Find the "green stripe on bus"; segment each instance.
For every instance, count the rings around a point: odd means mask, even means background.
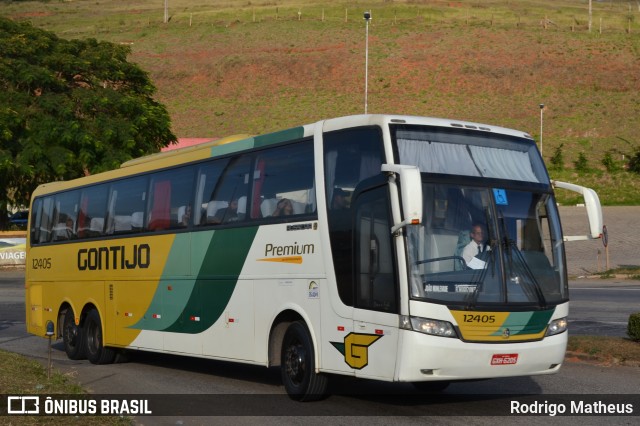
[[[257,233],[258,227],[245,227],[216,231],[211,239],[198,273],[196,283],[190,297],[178,319],[164,331],[183,333],[199,333],[209,328],[219,319],[230,300],[250,249]]]
[[[254,138],[249,138],[217,146],[213,146],[211,149],[211,156],[213,157],[250,149],[254,147]]]
[[[525,329],[528,334],[534,334],[542,332],[548,325],[549,321],[555,310],[555,307],[554,309],[543,311],[538,311],[534,312],[529,321],[526,325]]]
[[[272,133],[253,137],[217,146],[213,146],[211,149],[211,156],[213,157],[242,151],[250,149],[264,147],[273,144],[293,140],[301,139],[304,135],[304,127],[298,127]]]
[[[184,278],[189,275],[189,270],[184,267],[188,264],[191,251],[191,239],[189,234],[176,234],[164,267],[161,278],[150,304],[144,316],[130,328],[149,330],[162,330],[174,323],[180,316],[185,305],[191,296],[196,280]]]
[[[537,334],[543,331],[547,325],[549,320],[553,314],[555,309],[550,309],[552,310],[528,312],[511,312],[507,318],[497,331],[490,335],[499,336],[504,332],[504,329],[508,328],[512,336],[518,335]]]
[[[136,329],[177,332],[180,333],[198,333],[207,329],[220,318],[232,295],[248,253],[259,227],[244,227],[223,230],[200,232],[192,234],[179,234],[174,241],[158,287],[150,305],[143,318],[130,328]],[[172,278],[184,276],[189,264],[184,258],[191,253],[192,259],[199,259],[199,264],[190,266],[197,270],[195,279]],[[199,250],[197,242],[208,239],[208,245]]]
[[[257,136],[253,139],[255,139],[255,147],[258,148],[285,141],[300,139],[304,136],[304,127],[297,127],[289,129],[264,135]]]

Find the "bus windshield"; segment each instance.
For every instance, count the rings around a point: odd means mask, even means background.
[[[566,301],[568,297],[562,238],[557,210],[550,194],[507,189],[432,183],[424,183],[423,190],[425,208],[423,225],[408,227],[407,240],[411,275],[412,297],[472,309],[478,306],[516,304],[543,308]]]
[[[533,306],[541,308],[568,300],[562,237],[557,210],[552,197],[547,173],[534,141],[524,135],[519,137],[491,132],[488,128],[483,132],[440,127],[397,125],[391,128],[400,163],[419,167],[423,177],[423,224],[408,228],[407,236],[412,292],[413,297],[470,309],[481,306],[498,308],[502,305],[520,304],[529,308]]]

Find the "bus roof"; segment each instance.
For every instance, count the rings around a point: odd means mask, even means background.
[[[322,124],[324,132],[359,126],[376,125],[383,127],[389,124],[408,124],[450,128],[465,129],[472,131],[495,133],[533,140],[529,134],[517,130],[472,122],[439,118],[404,115],[376,114],[362,114],[333,118],[314,123],[256,136],[245,134],[234,135],[193,146],[153,154],[130,160],[124,163],[117,169],[68,181],[59,181],[42,184],[34,191],[34,195],[43,192],[52,192],[74,187],[80,184],[90,184],[127,175],[148,171],[246,150],[281,142],[312,136],[318,123]]]

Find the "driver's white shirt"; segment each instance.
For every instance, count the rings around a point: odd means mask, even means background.
[[[469,244],[466,245],[462,252],[462,257],[468,265],[474,257],[478,254],[478,247],[480,247],[480,252],[485,252],[484,243],[477,244],[473,239]],[[485,250],[489,250],[488,246]]]

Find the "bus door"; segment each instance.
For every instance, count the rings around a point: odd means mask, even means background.
[[[354,309],[354,333],[352,341],[353,366],[357,377],[377,378],[390,380],[394,377],[398,340],[399,292],[391,228],[388,187],[384,185],[358,194],[353,206],[354,216],[354,252],[355,286]]]

